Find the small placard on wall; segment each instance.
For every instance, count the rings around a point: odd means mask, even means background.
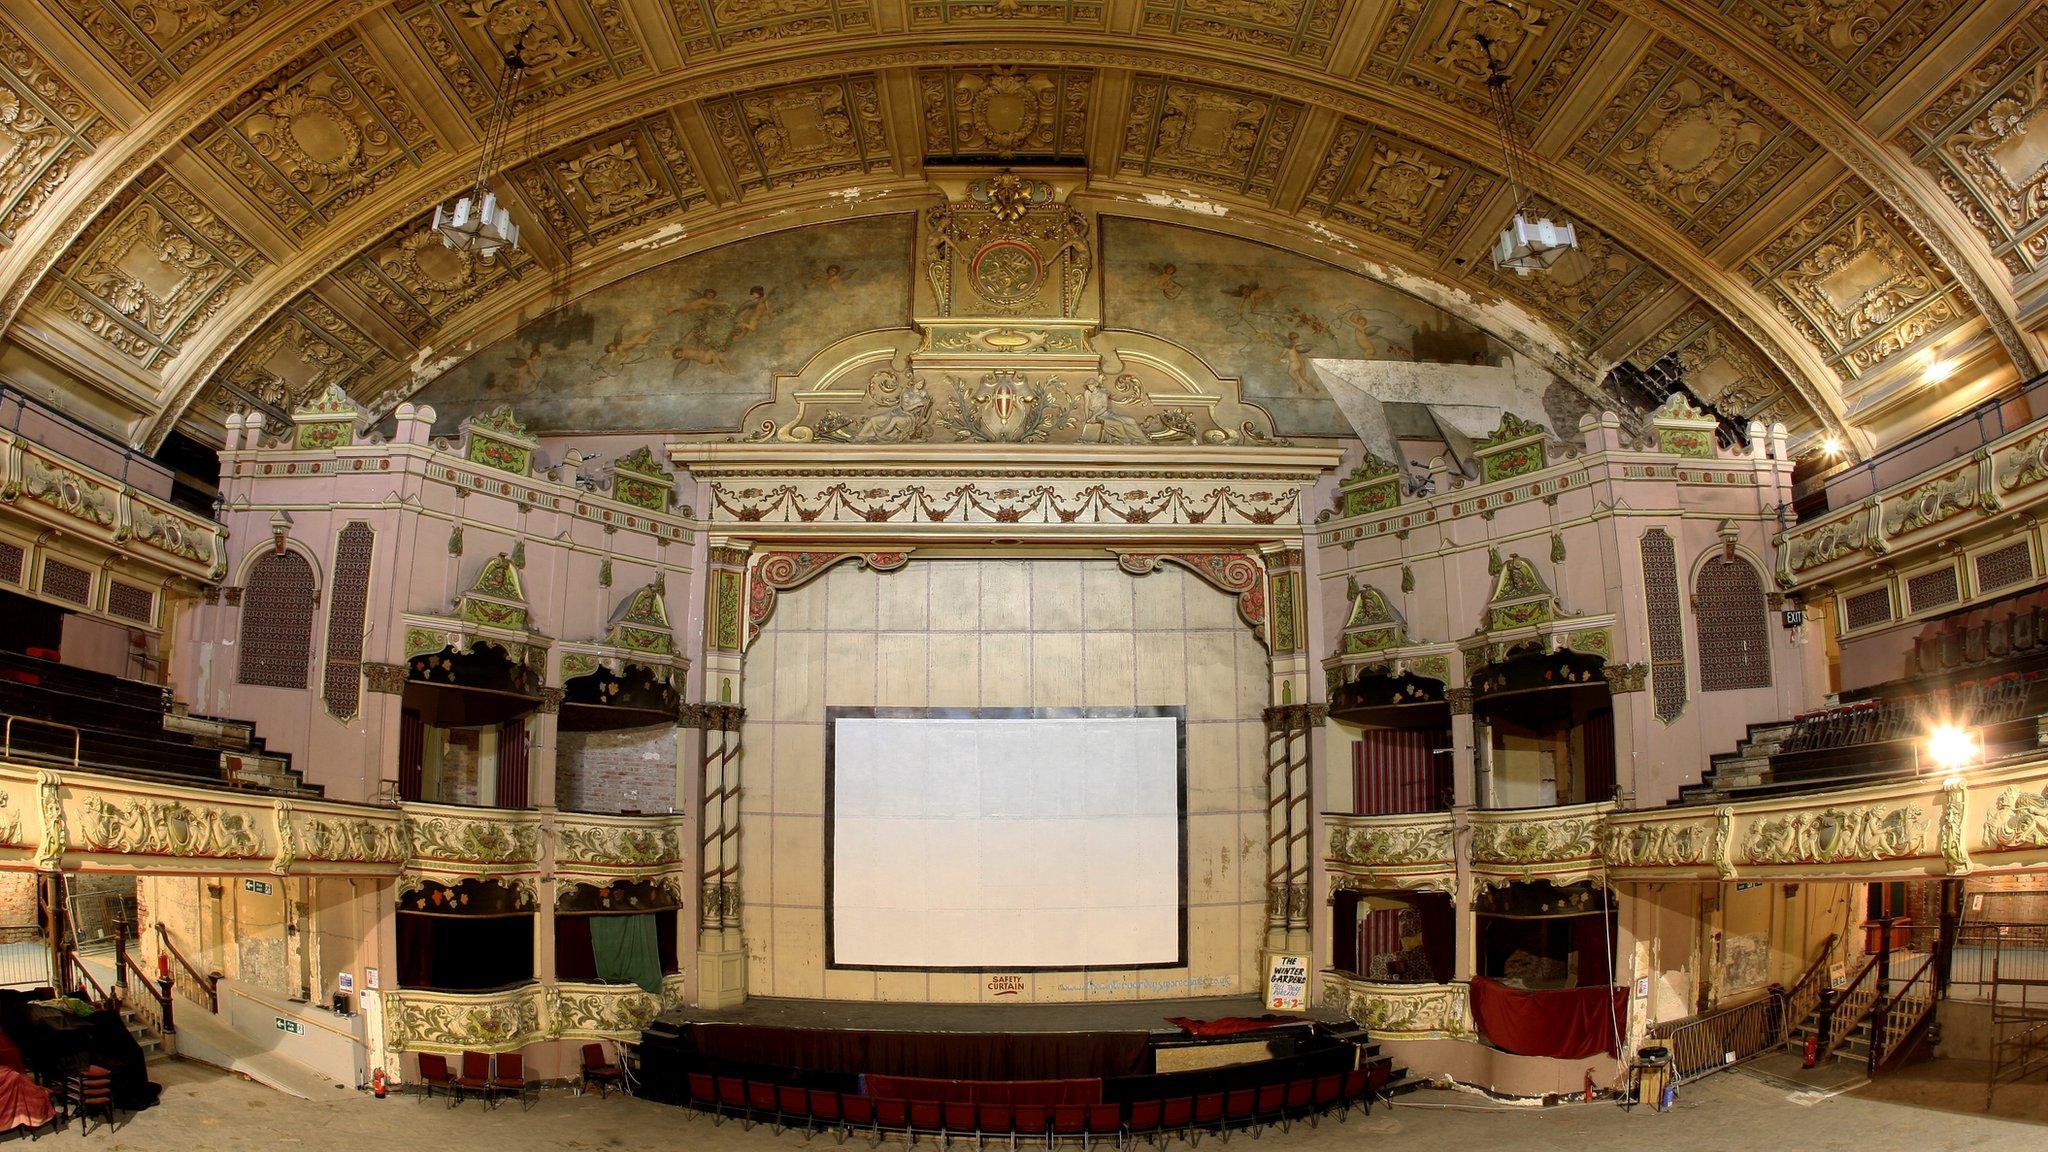
[[[376,990],[380,988],[379,969],[374,967],[365,967],[364,976],[365,987],[370,990]]]
[[[356,989],[353,973],[343,972],[338,974],[338,990],[343,993],[353,993]]]
[[[251,893],[266,896],[273,894],[272,885],[266,881],[255,879],[245,879],[245,890]]]
[[[1308,975],[1308,957],[1300,954],[1275,954],[1270,958],[1267,985],[1267,1009],[1272,1010],[1303,1011],[1306,1003]]]

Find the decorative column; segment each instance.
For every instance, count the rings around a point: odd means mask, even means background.
[[[1475,803],[1477,770],[1477,729],[1473,713],[1473,691],[1468,687],[1447,688],[1445,695],[1450,709],[1453,758],[1452,846],[1456,869],[1456,886],[1453,892],[1454,924],[1454,981],[1468,981],[1476,970],[1476,920],[1469,907],[1473,889],[1469,855],[1470,813]]]
[[[1649,724],[1647,688],[1649,665],[1642,663],[1608,664],[1603,670],[1609,687],[1616,745],[1614,751],[1617,789],[1629,798],[1626,807],[1633,808],[1647,804],[1661,804],[1672,797],[1646,797],[1639,795],[1636,788],[1639,726]],[[1611,797],[1589,797],[1595,801],[1607,800]]]
[[[1310,780],[1313,733],[1328,717],[1325,704],[1279,704],[1266,709],[1263,716],[1267,731],[1268,847],[1267,920],[1267,952],[1303,953],[1310,947],[1309,888],[1314,813]]]
[[[707,605],[703,704],[685,706],[682,724],[696,728],[702,804],[699,814],[699,924],[697,1004],[706,1008],[733,1006],[746,999],[746,967],[741,920],[743,907],[740,868],[741,728],[745,712],[740,703],[744,652],[748,637],[747,585],[751,548],[746,542],[712,540],[707,549]]]

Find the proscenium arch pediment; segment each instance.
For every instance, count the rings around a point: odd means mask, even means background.
[[[792,50],[773,76],[776,82],[954,66],[1067,66],[1097,70],[1106,81],[1138,74],[1167,74],[1291,100],[1318,117],[1354,117],[1459,156],[1488,156],[1489,132],[1481,119],[1391,86],[1346,80],[1204,43],[1146,39],[1147,51],[1130,50],[1130,37],[1063,27],[1050,44],[1025,22],[1006,26],[1006,42],[946,43],[877,37],[865,56],[855,36],[823,58],[823,45],[805,45],[814,55]],[[275,261],[166,364],[171,395],[145,439],[158,439],[198,391],[304,289],[321,286],[337,257],[411,220],[458,186],[473,157],[467,148],[449,148],[331,219],[304,251]],[[1708,309],[1769,344],[1762,355],[1795,372],[1818,367],[1789,339],[1793,332],[1744,284],[1695,255],[1654,213],[1567,171],[1558,194],[1573,212],[1647,259],[1709,287]],[[551,153],[612,131],[628,117],[716,100],[765,79],[739,68],[692,70],[594,84],[584,95],[550,102],[531,134]],[[1271,214],[1273,227],[1299,234],[1308,245],[1389,264],[1433,264],[1431,259],[1330,217],[1307,219],[1263,209],[1240,194],[1203,192],[1189,198],[1181,180],[1119,170],[1112,158],[1094,159],[1100,190],[1162,202],[1196,201],[1189,211],[1209,216],[1221,206],[1238,224]],[[751,215],[835,197],[852,189],[910,191],[907,158],[894,158],[890,168],[837,182],[816,180],[791,193],[752,200],[713,186],[703,207],[684,212],[690,234],[717,226],[718,215]],[[23,272],[3,299],[10,316],[69,241],[89,229],[95,197],[83,191],[60,202],[50,224],[0,258],[0,277]],[[114,171],[129,170],[154,141],[139,141],[108,159]],[[210,96],[177,90],[200,101],[159,123],[195,123]],[[670,221],[625,234],[624,247],[669,229]],[[449,345],[453,328],[434,333],[436,347]],[[575,276],[595,265],[578,252]],[[512,165],[527,160],[514,149]]]

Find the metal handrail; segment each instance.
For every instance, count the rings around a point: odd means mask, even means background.
[[[1899,1045],[1919,1029],[1935,1009],[1937,998],[1933,993],[1934,956],[1929,955],[1893,995],[1879,1000],[1872,1010],[1872,1035],[1867,1067],[1872,1073],[1879,1070],[1899,1052]],[[1925,980],[1924,999],[1913,994],[1913,988]]]
[[[162,951],[171,957],[195,985],[205,988],[206,1004],[210,1012],[218,1015],[218,975],[201,975],[195,966],[191,964],[170,938],[165,925],[160,921],[155,924]]]
[[[1802,1022],[1815,1010],[1820,998],[1820,984],[1839,938],[1838,934],[1830,933],[1822,943],[1817,955],[1802,975],[1786,993],[1786,1019],[1788,1025]]]
[[[1864,984],[1874,976],[1879,958],[1873,955],[1832,1002],[1823,1007],[1819,1025],[1821,1033],[1828,1038],[1817,1055],[1824,1062],[1841,1046],[1846,1035],[1872,1011],[1878,999],[1874,981],[1867,989]]]
[[[0,732],[0,757],[12,759],[12,730],[17,721],[52,729],[70,732],[73,737],[72,768],[77,769],[80,764],[81,738],[80,730],[72,725],[25,716],[7,715],[4,727],[4,732]]]

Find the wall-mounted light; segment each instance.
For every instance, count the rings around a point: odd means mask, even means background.
[[[1982,761],[1982,749],[1978,734],[1975,730],[1951,724],[1942,724],[1933,729],[1926,740],[1926,753],[1933,763],[1946,773],[1953,774]]]
[[[1821,443],[1821,452],[1827,458],[1832,459],[1840,457],[1844,451],[1844,443],[1838,436],[1830,435],[1824,438]]]
[[[1949,379],[1956,371],[1958,366],[1955,360],[1937,357],[1929,362],[1922,372],[1922,383],[1929,385],[1939,384]]]

